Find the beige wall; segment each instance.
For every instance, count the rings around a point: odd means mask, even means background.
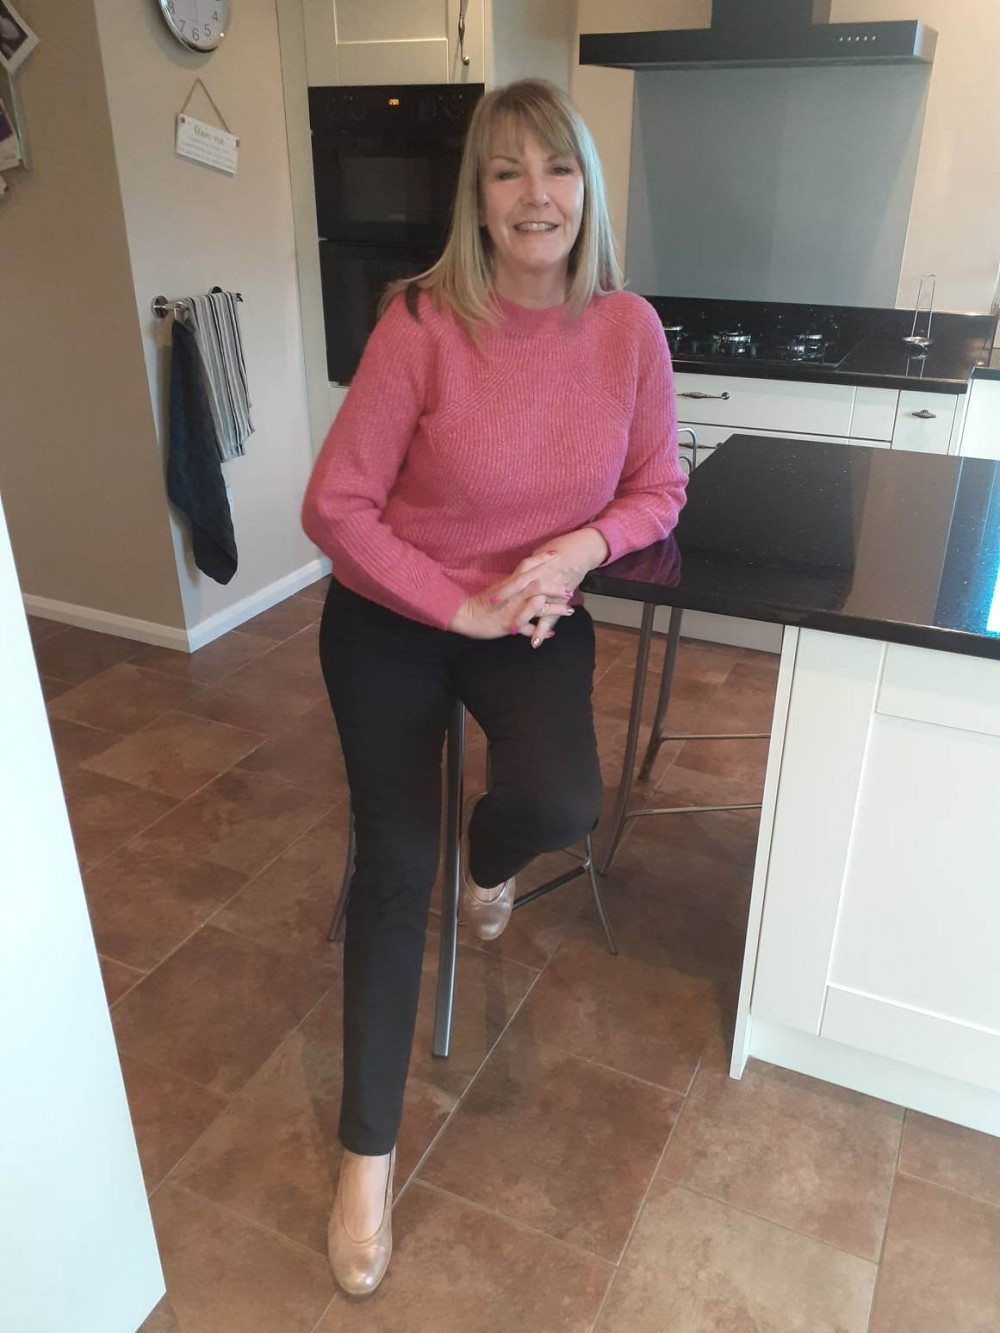
[[[931,80],[897,300],[899,306],[913,305],[919,274],[932,271],[938,274],[938,307],[961,310],[986,310],[1000,260],[1000,140],[996,127],[1000,6],[996,0],[833,0],[832,21],[921,18],[940,34]],[[619,238],[626,236],[633,80],[631,72],[577,67],[573,71],[572,91],[598,142],[608,176],[613,221]],[[637,31],[668,27],[702,27],[710,22],[710,0],[579,0],[579,31]]]
[[[163,478],[134,307],[123,216],[91,0],[18,0],[18,8],[43,40],[20,71],[19,82],[29,134],[32,170],[8,172],[9,191],[0,201],[0,240],[4,257],[0,315],[0,483],[23,590],[28,594],[176,627],[183,626],[182,607],[163,494]]]
[[[239,573],[225,588],[199,575],[188,558],[179,527],[174,528],[186,622],[189,628],[309,564],[317,554],[299,528],[300,502],[312,460],[296,274],[288,157],[275,0],[239,0],[226,41],[211,57],[188,52],[171,37],[153,4],[95,0],[131,260],[134,295],[133,318],[138,315],[155,415],[162,439],[165,426],[163,407],[168,327],[151,316],[150,301],[159,292],[171,297],[207,290],[216,284],[243,292],[240,314],[255,429],[245,456],[226,465],[240,555]],[[199,75],[240,143],[239,171],[233,178],[175,155],[173,123]],[[199,90],[189,108],[193,115],[215,122],[210,106]]]

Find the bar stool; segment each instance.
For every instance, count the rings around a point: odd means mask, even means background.
[[[627,825],[639,818],[651,815],[729,811],[761,809],[761,802],[731,804],[628,808],[635,772],[644,690],[652,637],[655,605],[644,605],[638,646],[628,732],[620,782],[612,824],[612,831],[600,870],[601,874],[607,874],[619,847]],[[648,780],[661,745],[673,741],[746,740],[768,739],[771,733],[681,733],[667,734],[664,730],[664,721],[669,703],[683,620],[683,609],[671,607],[666,648],[657,704],[650,736],[638,774],[640,782]]]
[[[433,1053],[443,1059],[449,1055],[457,959],[457,938],[460,892],[466,708],[456,699],[447,731],[444,878],[442,897],[438,976]],[[599,886],[592,845],[592,838],[589,833],[584,840],[582,855],[568,848],[566,854],[578,860],[579,865],[514,899],[513,909],[518,909],[584,874],[588,876],[595,906],[611,953],[617,955],[617,949]],[[349,809],[349,837],[344,876],[327,938],[332,942],[342,935],[354,868],[356,847],[353,811]],[[487,755],[487,786],[489,782],[489,759]]]

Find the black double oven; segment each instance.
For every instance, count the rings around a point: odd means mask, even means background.
[[[375,321],[377,303],[388,282],[426,270],[440,256],[449,230],[463,144],[473,110],[483,94],[483,84],[358,87],[309,87],[309,101],[328,367],[332,382],[349,383]]]

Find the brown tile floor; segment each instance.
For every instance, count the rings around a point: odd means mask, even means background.
[[[754,1061],[740,1084],[727,1079],[725,1057],[740,967],[756,828],[753,814],[683,817],[639,823],[605,886],[622,953],[609,957],[585,887],[579,881],[517,913],[500,942],[462,941],[452,1058],[443,1063],[430,1055],[436,954],[434,918],[399,1149],[396,1252],[386,1284],[371,1302],[354,1303],[336,1293],[324,1258],[325,1226],[338,1168],[340,949],[324,940],[345,849],[347,786],[314,650],[324,585],[317,584],[190,657],[36,619],[32,626],[169,1292],[144,1327],[154,1333],[557,1333],[863,1333],[985,1333],[1000,1326],[1000,1141]],[[775,658],[713,645],[683,644],[670,719],[676,728],[767,730],[776,674]],[[753,800],[761,785],[765,744],[665,746],[648,787],[659,803]],[[629,631],[600,629],[595,709],[609,799],[624,743],[635,639]],[[481,784],[482,737],[470,736],[470,790]],[[563,862],[552,856],[524,879],[548,877]]]

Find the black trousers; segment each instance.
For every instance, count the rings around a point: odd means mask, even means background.
[[[485,731],[491,751],[491,790],[476,806],[470,830],[470,872],[477,885],[491,888],[522,869],[537,855],[573,845],[591,832],[600,812],[602,789],[591,703],[594,656],[594,625],[583,607],[557,625],[556,635],[535,651],[524,636],[480,642],[408,620],[331,582],[319,633],[321,662],[345,757],[357,835],[356,864],[347,911],[344,956],[344,1068],[340,1134],[343,1145],[357,1154],[387,1154],[396,1141],[415,1022],[429,902],[437,870],[440,840],[442,748],[455,697],[460,698]]]

